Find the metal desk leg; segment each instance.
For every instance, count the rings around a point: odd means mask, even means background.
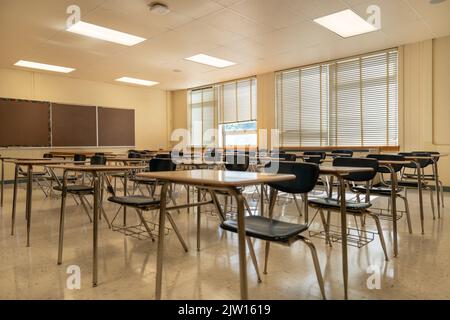
[[[398,243],[397,222],[397,218],[396,203],[397,193],[396,195],[397,185],[397,176],[392,166],[389,165],[388,167],[391,173],[391,203],[392,209],[393,223],[393,227],[394,249],[394,256],[397,257],[398,253]]]
[[[166,214],[166,205],[167,191],[170,183],[165,181],[161,189],[160,200],[160,205],[159,228],[158,240],[157,261],[156,276],[155,297],[156,301],[161,299],[162,283],[163,261],[164,255],[164,243],[165,237],[164,230]]]
[[[240,278],[240,282],[241,300],[248,300],[248,285],[247,278],[246,255],[246,235],[245,231],[244,208],[244,202],[245,200],[243,196],[239,191],[235,190],[235,196],[237,203],[238,214],[237,216],[238,228],[239,264]]]
[[[201,235],[200,237],[201,227],[201,206],[197,206],[197,251],[200,251],[200,246],[201,239],[200,241]],[[200,190],[201,189],[197,188],[197,202],[199,202],[201,201],[201,197]]]
[[[65,210],[66,199],[67,195],[67,177],[68,171],[64,171],[63,178],[63,183],[62,187],[60,217],[59,235],[58,254],[58,258],[57,263],[58,265],[62,264],[63,247],[64,233]]]
[[[123,226],[126,226],[127,222],[126,220],[127,216],[127,206],[123,206]],[[126,198],[127,194],[127,172],[124,172],[124,195]]]
[[[441,206],[439,179],[438,171],[438,167],[436,159],[434,160],[433,161],[433,165],[435,182],[435,186],[436,192],[437,202],[438,218],[440,218]]]
[[[420,216],[421,222],[421,226],[422,234],[424,234],[424,219],[423,202],[422,183],[422,172],[420,164],[417,160],[415,163],[417,168],[417,174],[418,186],[419,200]]]
[[[348,299],[348,267],[347,244],[347,232],[346,209],[346,205],[345,182],[341,176],[337,176],[339,181],[340,203],[341,224],[342,244],[342,261],[343,273],[344,289],[345,299]]]
[[[93,287],[97,287],[98,275],[98,227],[99,209],[100,187],[99,177],[96,173],[93,179],[94,179],[94,195],[93,230]]]
[[[28,165],[27,176],[27,181],[26,202],[26,207],[27,227],[27,247],[31,246],[30,245],[30,234],[31,224],[32,194],[33,174],[33,169],[31,165]]]
[[[260,201],[260,216],[264,217],[264,184],[261,184]]]
[[[14,235],[15,223],[16,210],[18,185],[18,177],[19,167],[17,164],[15,167],[15,173],[14,184],[13,195],[12,214],[12,218],[11,235]]]
[[[1,192],[0,207],[3,207],[4,199],[4,160],[2,157],[1,162],[1,185],[0,183]]]

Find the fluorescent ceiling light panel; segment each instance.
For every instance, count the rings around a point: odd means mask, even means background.
[[[146,86],[152,86],[160,83],[158,82],[152,81],[139,79],[128,77],[122,77],[115,80],[117,81],[134,84]]]
[[[46,64],[28,61],[20,60],[13,65],[28,68],[37,69],[56,72],[67,73],[74,71],[76,69],[72,68],[64,67]]]
[[[347,9],[342,11],[331,14],[320,18],[314,19],[314,23],[315,22],[345,38],[366,33],[378,30],[377,28],[362,18],[350,9]]]
[[[118,31],[100,26],[81,21],[79,21],[67,29],[67,31],[86,36],[103,40],[128,46],[132,46],[137,44],[146,40],[145,38],[140,37]]]
[[[236,63],[222,59],[210,56],[203,54],[199,54],[192,56],[184,59],[187,60],[199,63],[216,67],[221,68],[228,67],[236,64]]]

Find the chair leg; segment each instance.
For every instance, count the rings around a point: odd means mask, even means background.
[[[168,219],[174,231],[182,246],[186,253],[187,251],[188,253],[188,248],[181,234],[170,213],[168,212],[166,212],[166,216]],[[164,228],[164,226],[159,226],[159,228]]]
[[[386,262],[387,261],[389,261],[388,254],[387,256],[387,251],[384,237],[383,232],[379,218],[375,215],[371,213],[366,213],[368,214],[374,219],[377,229],[378,234],[380,241],[382,247],[384,252]]]
[[[401,198],[404,202],[405,209],[407,221],[409,233],[412,234],[412,227],[410,213],[409,204],[407,198],[400,195],[399,194],[399,198]]]
[[[82,205],[83,209],[88,217],[90,222],[91,223],[92,223],[92,219],[89,213],[89,210],[88,210],[86,205],[82,196],[80,194],[79,199]]]
[[[434,202],[433,191],[430,187],[429,189],[430,193],[430,200],[432,209],[433,219],[434,220],[436,219],[435,214],[435,207]],[[440,219],[440,216],[439,217]]]
[[[248,246],[249,247],[249,251],[255,270],[257,274],[258,282],[261,283],[262,281],[261,279],[259,270],[257,260],[254,249],[252,241],[250,237],[246,237]]]
[[[329,235],[329,225],[326,220],[322,209],[320,208],[319,207],[319,212],[322,222],[325,233],[325,244],[329,244],[330,248],[332,246]]]
[[[151,231],[151,230],[144,218],[141,210],[136,208],[135,209],[141,221],[144,226],[144,227],[151,238],[153,243],[155,240],[155,238]]]
[[[266,274],[267,274],[268,261],[270,248],[270,242],[268,241],[266,241],[265,248],[265,258],[264,269],[263,273]]]
[[[245,197],[244,198],[244,204],[250,216],[253,216],[253,214],[249,205]]]
[[[444,190],[442,181],[438,181],[440,187],[441,203],[441,204],[444,209]]]
[[[326,297],[323,278],[322,275],[316,249],[313,243],[308,239],[303,237],[304,236],[299,236],[298,239],[300,240],[308,246],[311,252],[312,257],[316,274],[317,280],[318,281],[322,296],[325,301]]]
[[[299,206],[297,198],[295,194],[293,194],[294,201],[300,217],[303,215],[302,212],[300,205]]]

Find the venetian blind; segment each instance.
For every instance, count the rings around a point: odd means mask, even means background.
[[[356,58],[345,59],[304,68],[298,68],[276,73],[276,83],[277,124],[280,131],[280,142],[282,146],[389,146],[398,144],[398,109],[397,50],[390,50],[379,53],[370,54]]]
[[[218,95],[219,123],[231,123],[249,121],[253,121],[257,119],[256,90],[256,78],[250,78],[246,79],[240,80],[215,85]]]
[[[193,146],[200,146],[207,145],[214,142],[214,133],[212,129],[216,128],[215,122],[216,114],[216,98],[214,87],[200,88],[202,89],[191,90],[189,93],[189,102],[190,124],[190,131],[191,139],[190,144]]]

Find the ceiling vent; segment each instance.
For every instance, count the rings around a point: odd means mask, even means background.
[[[153,2],[148,5],[151,13],[158,15],[165,15],[169,13],[170,11],[170,10],[167,5],[164,4],[159,2]]]

